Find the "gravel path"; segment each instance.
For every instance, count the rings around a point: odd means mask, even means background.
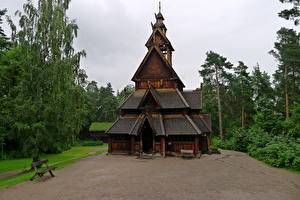
[[[198,159],[165,158],[143,159],[136,159],[135,157],[121,156],[109,156],[101,155],[82,159],[74,164],[54,173],[57,176],[53,178],[44,178],[32,182],[28,181],[14,186],[8,189],[4,189],[0,190],[0,200],[33,200],[37,199],[50,200],[58,200],[62,199],[79,200],[151,200],[153,199],[174,200],[178,199],[183,200],[214,200],[218,199],[227,200],[300,200],[300,176],[291,173],[284,170],[273,168],[253,159],[242,153],[230,151],[222,151],[222,155],[205,155]]]

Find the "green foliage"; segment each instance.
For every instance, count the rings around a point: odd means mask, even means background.
[[[6,14],[7,10],[6,9],[2,9],[2,11],[0,8],[0,55],[1,55],[3,51],[8,50],[11,46],[11,44],[8,39],[4,32],[4,31],[1,26],[3,23],[3,19],[2,17]]]
[[[37,8],[30,0],[23,5],[24,12],[17,11],[17,16],[20,28],[18,30],[9,17],[9,22],[13,31],[12,38],[15,48],[5,51],[0,60],[0,104],[1,112],[7,117],[0,123],[0,130],[4,132],[0,137],[2,147],[10,156],[21,157],[31,156],[36,157],[42,152],[55,153],[61,152],[71,147],[72,142],[84,124],[87,112],[85,106],[85,91],[83,88],[86,76],[84,71],[79,67],[80,59],[86,52],[75,52],[73,46],[73,41],[77,34],[78,28],[74,20],[70,20],[66,15],[70,1],[66,0],[62,1],[56,0],[39,0]]]
[[[277,33],[277,40],[274,44],[274,49],[270,52],[279,63],[278,68],[274,74],[274,79],[275,93],[278,98],[277,103],[277,111],[283,113],[285,112],[285,94],[288,94],[289,105],[293,106],[294,103],[299,102],[300,94],[300,88],[298,87],[300,84],[300,67],[299,69],[300,61],[300,34],[293,29],[281,28]]]
[[[277,14],[281,17],[287,20],[292,20],[296,26],[299,25],[300,21],[300,0],[280,0],[280,2],[285,3],[289,3],[293,4],[293,8],[284,10]]]
[[[82,146],[99,146],[103,145],[103,142],[101,141],[87,140],[83,141],[80,142]]]
[[[106,131],[112,124],[112,122],[93,122],[90,127],[89,130],[90,131]]]
[[[275,167],[286,168],[297,170],[300,170],[300,139],[296,139],[288,137],[284,135],[278,136],[273,136],[267,133],[261,129],[256,127],[253,127],[249,129],[239,128],[234,131],[232,138],[222,141],[217,139],[213,139],[213,145],[214,147],[245,152],[246,152],[251,156],[257,159],[267,163]]]
[[[135,85],[130,84],[126,86],[125,86],[123,90],[120,93],[118,90],[117,95],[119,101],[119,105],[121,105],[129,95],[133,92],[134,92],[135,87],[133,86]]]
[[[229,150],[235,150],[233,139],[228,139],[222,140],[218,139],[220,138],[214,137],[212,139],[212,148],[219,148]]]
[[[106,87],[101,86],[99,89],[96,82],[94,80],[87,85],[86,89],[88,93],[89,97],[90,105],[90,112],[89,112],[93,117],[91,122],[96,121],[106,121],[110,122],[115,120],[117,116],[117,113],[119,104],[118,97],[115,96],[112,87],[110,83],[108,83]]]

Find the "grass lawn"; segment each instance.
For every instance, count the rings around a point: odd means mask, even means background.
[[[74,163],[78,159],[83,158],[88,156],[102,154],[108,150],[102,150],[97,152],[96,151],[96,149],[108,147],[105,143],[104,145],[98,146],[77,146],[59,154],[45,154],[41,156],[41,159],[49,159],[49,165],[55,165],[57,170],[61,169],[67,165]],[[0,161],[0,173],[3,173],[13,171],[22,171],[30,169],[30,167],[32,160],[31,158],[23,158],[25,159],[4,160]],[[33,170],[29,172],[22,173],[12,176],[10,176],[0,180],[0,188],[2,188],[10,186],[30,179],[34,174]],[[95,152],[95,154],[88,154],[91,152]]]
[[[93,122],[90,127],[89,130],[90,131],[106,131],[112,124],[112,122]]]

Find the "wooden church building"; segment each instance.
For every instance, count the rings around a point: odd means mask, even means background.
[[[159,13],[155,14],[156,22],[152,26],[153,31],[146,44],[148,51],[142,62],[135,73],[132,79],[135,83],[135,91],[130,95],[120,107],[120,113],[118,118],[107,131],[108,136],[109,154],[119,153],[123,153],[135,155],[140,155],[144,153],[159,155],[179,155],[184,151],[192,152],[196,156],[202,152],[206,152],[209,148],[210,142],[211,122],[210,115],[202,113],[201,100],[201,91],[183,91],[185,86],[175,71],[172,64],[172,54],[174,50],[171,43],[166,35],[167,29],[164,23],[164,18],[159,9]]]

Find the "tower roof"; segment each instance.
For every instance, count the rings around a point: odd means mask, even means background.
[[[156,19],[160,19],[164,20],[164,18],[161,12],[159,12],[159,13],[155,15]]]

